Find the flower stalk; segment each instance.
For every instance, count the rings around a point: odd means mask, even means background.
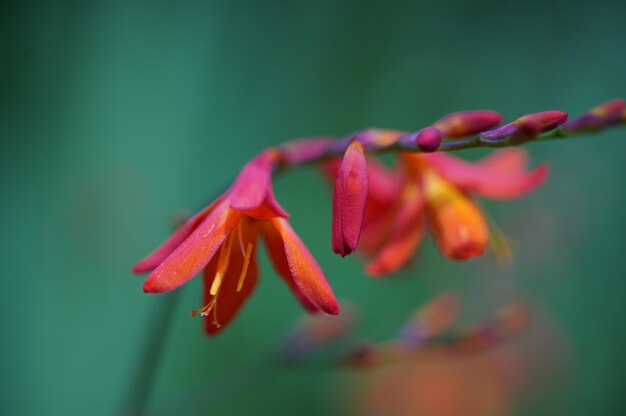
[[[477,110],[452,113],[415,132],[369,128],[341,138],[320,137],[295,140],[263,151],[245,165],[232,185],[212,203],[184,223],[158,247],[133,267],[134,273],[149,273],[143,285],[144,292],[158,294],[175,290],[202,272],[204,287],[202,306],[190,313],[204,317],[205,331],[214,336],[235,317],[254,290],[259,276],[256,253],[260,240],[264,242],[273,267],[305,310],[311,313],[339,314],[339,306],[323,271],[288,221],[289,215],[275,198],[272,181],[274,174],[289,167],[315,163],[320,165],[334,185],[332,217],[332,250],[344,257],[358,249],[369,260],[364,272],[374,277],[389,275],[407,266],[427,233],[431,233],[442,256],[459,261],[481,256],[487,249],[490,239],[488,221],[473,197],[507,199],[518,198],[534,190],[544,182],[549,172],[546,164],[528,170],[526,153],[520,148],[497,151],[477,162],[468,162],[443,153],[472,148],[500,148],[518,146],[527,142],[566,138],[626,123],[626,101],[617,99],[598,106],[576,119],[569,121],[566,113],[554,110],[528,114],[501,126],[502,116],[491,110]],[[398,153],[397,165],[392,169],[378,162],[373,154]]]
[[[608,128],[626,124],[626,103],[619,98],[596,107],[577,119],[568,121],[566,112],[549,111],[522,116],[512,123],[492,130],[463,135],[458,126],[450,136],[445,136],[436,149],[417,140],[422,130],[414,132],[371,128],[365,129],[341,138],[324,137],[320,138],[302,139],[287,142],[279,147],[285,155],[278,169],[306,164],[312,164],[343,155],[352,141],[357,140],[363,143],[366,153],[371,154],[395,153],[402,152],[427,153],[434,151],[447,152],[478,148],[500,148],[516,146],[528,142],[564,139],[600,132]],[[510,125],[525,126],[527,134],[534,132],[528,140],[519,143],[519,131],[515,129],[496,136],[489,134]],[[552,124],[540,119],[546,113],[553,113]],[[432,129],[441,124],[441,120],[428,128]],[[452,116],[458,117],[458,112],[441,119],[444,120]],[[429,143],[438,141],[430,139]],[[479,124],[482,127],[490,124]],[[431,130],[429,136],[433,135]]]

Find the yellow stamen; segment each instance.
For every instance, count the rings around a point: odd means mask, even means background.
[[[221,247],[217,265],[216,274],[210,289],[210,293],[213,297],[217,294],[219,289],[221,285],[226,271],[229,265],[232,245],[233,235],[231,234],[225,244]]]
[[[242,269],[238,282],[237,288],[237,292],[240,292],[243,286],[244,281],[247,274],[248,269],[252,251],[253,247],[253,244],[249,242],[247,245],[246,250],[244,254],[244,260]]]

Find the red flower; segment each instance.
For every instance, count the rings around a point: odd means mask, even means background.
[[[256,248],[259,235],[263,236],[274,267],[306,309],[312,312],[320,310],[330,314],[338,314],[338,304],[322,271],[308,250],[286,220],[288,215],[275,199],[271,181],[272,168],[280,160],[280,152],[269,149],[250,161],[243,169],[229,190],[209,206],[182,225],[157,249],[133,267],[135,273],[151,272],[144,283],[144,291],[150,293],[161,293],[171,291],[182,285],[204,268],[204,307],[191,313],[213,317],[206,320],[205,330],[210,334],[214,334],[231,321],[256,285],[258,274],[256,262]]]

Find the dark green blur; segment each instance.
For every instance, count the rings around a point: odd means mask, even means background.
[[[232,326],[214,340],[204,336],[199,318],[191,319],[187,310],[200,306],[200,282],[197,278],[174,295],[150,296],[141,291],[142,278],[130,275],[130,266],[163,240],[170,230],[172,215],[181,209],[199,209],[225,187],[245,161],[264,147],[297,136],[345,133],[370,126],[415,130],[454,110],[485,108],[501,111],[508,120],[535,110],[560,109],[576,115],[601,102],[626,95],[626,2],[475,1],[405,2],[324,1],[282,2],[222,0],[216,1],[4,2],[0,8],[2,59],[0,67],[0,251],[2,255],[0,370],[0,413],[8,415],[128,415],[128,406],[145,400],[149,414],[209,414],[218,415],[263,414],[336,415],[347,411],[339,390],[346,373],[330,369],[274,371],[264,358],[302,312],[261,253],[261,284]],[[421,303],[443,290],[461,290],[470,314],[480,316],[522,293],[547,310],[567,341],[570,370],[562,386],[519,406],[518,414],[619,414],[625,402],[626,282],[624,268],[626,127],[595,136],[528,145],[534,160],[551,163],[551,179],[537,192],[519,201],[484,202],[485,208],[516,243],[516,265],[509,271],[500,271],[489,256],[461,265],[442,259],[428,240],[413,269],[388,280],[366,279],[357,258],[341,259],[330,252],[330,196],[316,170],[299,170],[278,179],[276,196],[292,215],[292,223],[325,270],[338,298],[350,300],[363,308],[360,336],[384,340]],[[154,330],[169,329],[160,350]],[[153,374],[149,390],[142,389],[142,374]],[[162,312],[173,301],[171,327]],[[470,159],[484,152],[464,152]]]

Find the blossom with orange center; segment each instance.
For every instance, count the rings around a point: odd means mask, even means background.
[[[390,208],[385,215],[390,218],[390,229],[378,246],[369,251],[374,254],[366,267],[366,272],[373,276],[381,276],[397,271],[408,263],[423,239],[425,227],[430,228],[440,252],[445,256],[457,260],[464,260],[482,255],[485,251],[489,240],[489,232],[486,220],[479,207],[471,198],[472,194],[494,199],[507,199],[519,197],[537,188],[546,178],[549,169],[544,164],[531,171],[526,171],[527,155],[524,150],[515,148],[498,151],[476,163],[467,162],[444,153],[427,154],[403,153],[401,157],[404,179],[396,198],[396,205]],[[365,228],[362,236],[366,240],[371,238]],[[376,192],[370,188],[370,193]]]
[[[271,181],[271,171],[282,155],[271,148],[253,159],[243,168],[235,182],[223,195],[176,230],[163,244],[132,268],[135,273],[151,272],[144,283],[144,291],[150,293],[164,293],[175,289],[193,278],[200,270],[204,269],[204,307],[191,313],[211,318],[205,320],[205,329],[210,334],[216,333],[234,318],[244,302],[254,289],[258,278],[256,251],[258,237],[263,236],[272,262],[279,275],[283,278],[301,304],[310,312],[323,311],[330,314],[337,314],[339,309],[337,301],[321,269],[286,219],[288,215],[275,199]]]

